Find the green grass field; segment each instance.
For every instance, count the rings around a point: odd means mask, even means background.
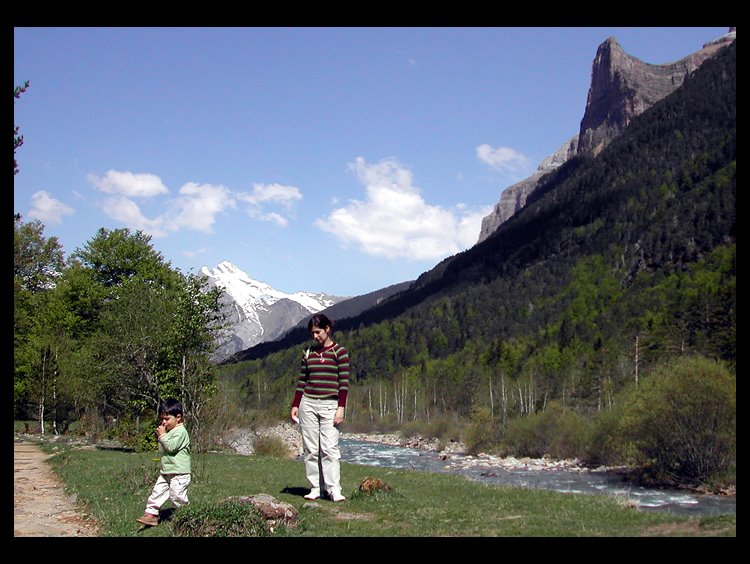
[[[215,503],[228,497],[265,493],[296,507],[301,515],[297,526],[277,529],[273,536],[294,537],[558,537],[723,536],[736,537],[736,516],[696,518],[680,516],[666,512],[642,512],[626,506],[623,500],[601,495],[569,494],[530,489],[479,484],[455,475],[386,469],[342,463],[342,489],[348,500],[342,503],[320,500],[311,503],[301,497],[307,491],[302,461],[218,453],[194,455],[190,505]],[[75,449],[68,446],[45,444],[44,449],[57,454],[48,460],[64,481],[69,494],[74,492],[101,526],[101,536],[174,537],[171,519],[167,518],[156,527],[144,530],[133,520],[142,514],[146,500],[159,471],[158,453],[132,453]],[[368,476],[379,478],[392,487],[394,491],[369,494],[358,493],[358,485]],[[168,501],[162,509],[167,517],[171,506]]]

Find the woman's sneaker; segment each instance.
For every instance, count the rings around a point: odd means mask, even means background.
[[[331,492],[330,495],[332,501],[337,502],[341,502],[346,500],[345,496],[344,496],[339,492]]]
[[[304,499],[311,500],[319,499],[320,497],[320,489],[318,488],[313,488],[308,494],[304,495]]]

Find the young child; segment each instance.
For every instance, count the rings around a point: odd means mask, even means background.
[[[188,486],[191,480],[191,465],[190,438],[184,423],[183,405],[178,400],[170,398],[162,402],[159,411],[161,422],[156,430],[159,452],[162,453],[160,474],[147,501],[144,515],[135,521],[147,526],[154,526],[158,524],[159,509],[170,498],[176,508],[188,504]]]

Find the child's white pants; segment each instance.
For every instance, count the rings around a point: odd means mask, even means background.
[[[145,512],[149,514],[158,515],[160,507],[170,498],[176,508],[188,504],[188,486],[191,480],[191,476],[188,472],[187,474],[160,474],[147,501]]]

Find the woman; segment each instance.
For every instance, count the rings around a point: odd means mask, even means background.
[[[346,349],[332,340],[333,322],[323,314],[316,314],[309,320],[308,329],[315,343],[304,352],[291,410],[291,418],[300,424],[303,443],[305,470],[307,479],[311,485],[311,490],[304,498],[310,500],[317,499],[326,494],[336,503],[347,499],[341,494],[340,474],[339,425],[344,421],[349,379],[349,355]]]

